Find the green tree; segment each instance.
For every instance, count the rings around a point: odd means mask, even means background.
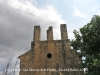
[[[77,50],[81,50],[82,54],[82,55],[86,57],[86,60],[84,64],[83,65],[83,66],[88,68],[88,72],[87,75],[99,75],[100,73],[100,16],[98,15],[94,15],[89,23],[88,23],[81,28],[80,27],[79,31],[74,30],[73,32],[75,37],[75,38],[76,39],[71,41],[71,46],[73,46],[73,49]]]

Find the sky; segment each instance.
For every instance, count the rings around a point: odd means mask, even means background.
[[[31,42],[33,39],[33,34],[34,26],[36,25],[40,25],[41,27],[41,40],[46,40],[46,30],[47,30],[49,26],[53,26],[54,38],[56,40],[61,38],[60,33],[60,24],[65,24],[67,25],[68,37],[70,40],[73,39],[74,39],[73,30],[78,30],[89,22],[93,16],[94,15],[100,15],[100,0],[0,0],[0,74],[2,74],[2,71],[7,64],[7,63],[11,57],[12,59],[12,61],[15,62],[17,57],[22,54],[29,50],[30,50]]]

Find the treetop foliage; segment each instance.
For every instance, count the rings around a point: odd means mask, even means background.
[[[88,68],[89,72],[86,74],[91,75],[98,75],[100,72],[99,73],[100,67],[100,16],[98,15],[94,15],[89,23],[88,23],[81,28],[80,27],[80,31],[76,31],[76,30],[73,31],[75,38],[76,39],[71,41],[71,46],[73,46],[73,49],[77,50],[81,50],[82,54],[82,55],[86,57],[86,60],[83,66]]]

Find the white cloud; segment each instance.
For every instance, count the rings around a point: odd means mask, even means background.
[[[1,36],[2,41],[1,39],[2,42],[1,43],[5,45],[5,44],[7,45],[8,43],[8,46],[12,44],[12,46],[15,45],[19,45],[17,44],[20,39],[20,44],[23,39],[23,41],[29,39],[31,38],[29,36],[33,34],[28,34],[31,32],[32,33],[34,25],[40,25],[42,30],[42,38],[47,38],[44,36],[46,36],[45,34],[48,26],[54,26],[52,27],[56,30],[59,30],[60,28],[60,26],[58,26],[62,23],[65,23],[65,21],[61,19],[61,15],[59,15],[55,9],[54,10],[53,6],[49,6],[48,4],[45,8],[39,8],[34,5],[29,1],[27,0],[28,1],[20,0],[4,0],[6,1],[1,1],[0,4],[1,4],[0,7],[4,7],[2,8],[0,8],[1,12],[0,10],[0,28],[3,28],[0,31],[2,32],[0,32],[2,35],[1,34],[2,38]],[[7,33],[4,33],[5,32]],[[59,36],[60,38],[60,35]]]
[[[30,16],[31,18],[32,19],[35,16],[35,19],[37,19],[38,18],[39,19],[39,18],[45,21],[54,21],[57,22],[59,25],[60,23],[64,23],[64,20],[61,19],[61,15],[60,15],[56,12],[56,10],[53,8],[53,6],[50,6],[48,5],[45,8],[38,8],[32,4],[31,2],[27,1],[20,0],[20,1],[19,0],[8,0],[10,6],[12,6],[14,9],[17,9],[20,10],[20,11],[24,15]],[[31,15],[30,15],[31,14]],[[32,16],[33,15],[33,16]]]
[[[34,25],[39,25],[41,26],[42,34],[41,32],[42,38],[42,39],[46,39],[46,30],[47,30],[49,26],[53,26],[54,30],[54,37],[55,35],[58,40],[60,37],[60,24],[65,23],[65,22],[66,21],[62,20],[61,15],[58,14],[56,10],[55,10],[53,6],[49,6],[48,4],[45,8],[39,8],[35,6],[37,5],[33,5],[33,3],[29,2],[32,0],[4,0],[0,1],[0,48],[3,52],[5,55],[5,57],[12,57],[10,56],[14,57],[17,56],[22,53],[24,53],[30,49],[31,42],[33,39],[33,30]],[[0,63],[3,63],[1,60]],[[57,33],[58,31],[59,33],[59,34]]]
[[[88,16],[86,14],[77,9],[74,10],[74,14],[77,18],[78,17],[86,18]]]
[[[51,26],[54,26],[54,29],[60,30],[57,28],[61,27],[59,25],[63,23],[65,23],[65,21],[61,19],[61,15],[59,15],[55,9],[54,10],[53,6],[48,5],[44,8],[38,8],[29,1],[25,1],[21,0],[20,1],[18,0],[8,0],[9,5],[16,10],[17,10],[24,16],[25,16],[30,19],[34,21],[40,21],[36,23],[42,26],[45,26],[47,28],[48,25],[49,27],[51,22]],[[56,33],[57,32],[54,32],[54,36]],[[42,38],[44,38],[43,36]],[[59,36],[60,38],[60,35]]]

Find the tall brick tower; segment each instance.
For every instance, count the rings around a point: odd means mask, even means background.
[[[40,40],[40,34],[41,30],[40,26],[34,26],[34,37],[32,42],[31,43],[31,49],[27,52],[26,53],[21,55],[20,57],[19,55],[20,62],[20,66],[21,72],[20,70],[20,75],[82,75],[81,71],[79,70],[81,63],[81,58],[75,51],[71,49],[70,42],[70,40],[68,38],[66,24],[61,24],[60,28],[61,30],[61,40],[54,40],[53,37],[53,28],[51,27],[48,28],[47,33],[47,40],[43,41]]]

